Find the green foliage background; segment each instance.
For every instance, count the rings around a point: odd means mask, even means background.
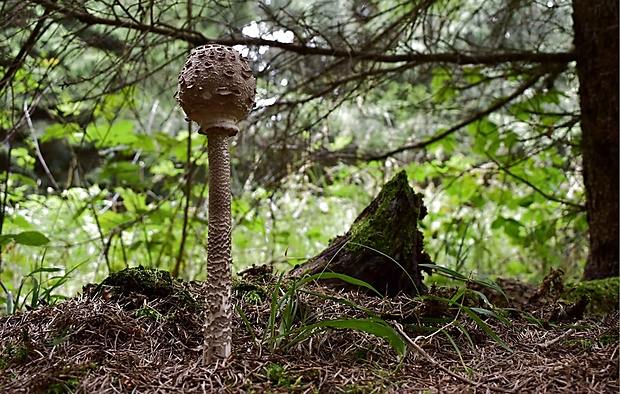
[[[186,280],[205,278],[208,181],[205,141],[185,119],[174,99],[177,75],[190,48],[209,41],[233,45],[249,57],[258,80],[256,109],[240,126],[242,133],[230,143],[233,160],[233,269],[269,262],[281,270],[314,256],[336,235],[342,234],[392,175],[404,168],[415,190],[423,193],[429,213],[423,224],[427,250],[435,262],[463,273],[537,280],[552,268],[562,268],[571,278],[579,278],[588,249],[579,153],[578,97],[574,63],[566,59],[571,43],[570,3],[558,0],[546,3],[455,1],[359,1],[171,2],[88,1],[81,5],[38,1],[5,1],[0,36],[2,164],[2,251],[0,304],[11,292],[19,309],[34,283],[50,287],[62,282],[58,294],[73,295],[84,283],[97,281],[124,267],[141,265],[176,271]],[[474,60],[445,61],[431,56],[444,53]],[[429,60],[397,60],[406,55],[430,55]],[[358,53],[358,58],[338,55],[343,52]],[[502,60],[504,55],[523,59],[518,61]]]

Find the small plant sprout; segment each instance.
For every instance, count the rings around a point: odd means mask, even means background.
[[[213,44],[209,44],[194,49],[188,58],[179,76],[177,100],[189,119],[200,125],[199,133],[207,136],[209,171],[208,238],[207,277],[204,285],[207,299],[206,306],[204,362],[211,363],[217,359],[225,361],[231,353],[231,264],[231,190],[230,157],[228,139],[238,132],[237,121],[247,116],[254,106],[256,83],[247,60],[231,47]]]

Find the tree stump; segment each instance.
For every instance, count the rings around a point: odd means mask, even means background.
[[[418,264],[423,263],[433,264],[428,254],[423,251],[423,235],[418,229],[418,223],[427,213],[423,203],[421,194],[416,194],[409,185],[405,171],[401,171],[385,184],[379,194],[362,212],[356,219],[347,233],[332,240],[327,248],[311,259],[295,268],[289,273],[289,277],[299,277],[325,272],[333,272],[347,275],[368,283],[381,293],[388,296],[404,293],[412,296],[425,293],[426,288],[423,282],[422,270],[431,272],[427,269],[421,269]],[[348,289],[357,287],[339,280],[328,279],[321,281],[327,284]]]

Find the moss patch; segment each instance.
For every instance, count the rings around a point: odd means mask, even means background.
[[[118,272],[110,274],[107,278],[94,288],[93,294],[102,294],[110,291],[118,296],[119,295],[140,294],[147,297],[154,297],[162,299],[170,298],[175,305],[182,305],[191,309],[200,309],[200,302],[193,298],[187,287],[188,284],[179,279],[173,277],[168,271],[146,268],[142,266],[127,268]],[[89,289],[87,285],[84,290],[90,293],[93,288]],[[142,308],[137,299],[136,308]]]
[[[581,282],[575,285],[572,289],[568,290],[564,298],[568,301],[572,302],[576,302],[584,296],[588,297],[590,301],[586,311],[586,315],[599,316],[604,315],[614,310],[618,309],[620,301],[619,293],[620,293],[620,277],[611,278]]]
[[[175,283],[177,280],[173,278],[169,272],[155,269],[149,269],[142,266],[132,268],[128,268],[112,274],[102,282],[100,286],[111,286],[119,288],[125,294],[132,292],[139,293],[144,295],[164,297],[184,290],[182,284]]]
[[[353,224],[350,230],[351,234],[350,239],[345,248],[346,252],[354,253],[367,251],[372,249],[391,256],[395,245],[402,245],[402,253],[407,256],[417,244],[416,240],[422,235],[415,224],[427,214],[422,202],[422,195],[414,192],[408,183],[408,179],[405,171],[401,171],[385,184],[376,199],[378,206],[375,211],[367,209],[368,215],[363,212]],[[405,193],[405,200],[419,203],[408,206],[410,209],[399,209],[395,202],[399,200],[398,193]],[[413,224],[395,230],[388,222],[395,217],[399,217],[398,222]],[[394,212],[395,208],[399,212]],[[412,205],[416,207],[411,209]]]

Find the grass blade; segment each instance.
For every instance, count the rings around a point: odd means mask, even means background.
[[[499,337],[473,310],[468,307],[462,306],[462,310],[470,316],[482,330],[504,348],[513,354],[514,351],[504,342]]]
[[[382,297],[384,296],[379,292],[372,286],[366,282],[347,275],[338,273],[330,272],[322,272],[306,277],[299,281],[297,287],[300,287],[309,282],[314,280],[325,279],[338,279],[350,284],[357,286],[363,287],[368,289]]]
[[[336,318],[338,319],[325,320],[294,330],[295,333],[298,332],[302,334],[300,337],[290,343],[292,345],[304,339],[318,328],[319,329],[331,328],[336,329],[351,329],[364,332],[381,338],[387,341],[400,356],[406,355],[406,343],[402,337],[390,326],[384,320],[374,318],[356,319]]]

